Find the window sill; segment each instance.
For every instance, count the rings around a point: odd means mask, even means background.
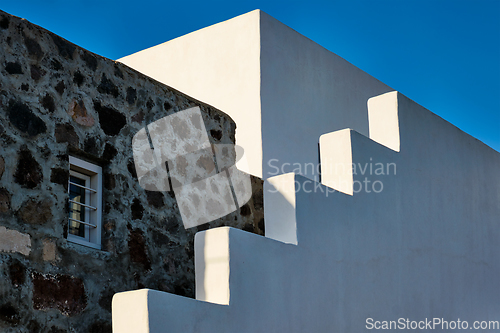
[[[68,241],[69,242],[78,244],[84,246],[99,250],[101,250],[101,245],[99,244],[92,243],[73,235],[69,234],[67,239]]]

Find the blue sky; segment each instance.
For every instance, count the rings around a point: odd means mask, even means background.
[[[258,8],[262,10],[357,66],[500,152],[500,0],[398,0],[288,1],[157,1],[147,0],[137,1],[61,0],[11,1],[0,4],[0,9],[33,22],[91,51],[113,60]]]

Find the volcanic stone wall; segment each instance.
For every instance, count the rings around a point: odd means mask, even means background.
[[[193,238],[196,231],[222,225],[228,225],[263,234],[262,182],[252,177],[253,198],[239,210],[209,224],[187,230],[183,228],[174,192],[146,192],[138,184],[133,161],[131,144],[133,135],[147,124],[170,114],[195,106],[200,106],[211,143],[234,143],[235,124],[227,115],[213,108],[153,80],[125,66],[87,51],[25,20],[0,11],[0,331],[5,332],[111,332],[111,300],[114,293],[147,287],[194,298]],[[102,251],[67,242],[69,154],[102,166],[104,183]]]

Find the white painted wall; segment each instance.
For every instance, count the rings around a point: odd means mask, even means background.
[[[301,173],[311,178],[318,179],[317,174],[311,172],[318,163],[317,149],[319,135],[348,127],[368,136],[368,120],[366,102],[369,98],[393,90],[341,58],[259,10],[251,12],[120,59],[119,61],[155,79],[218,108],[231,116],[237,124],[236,143],[245,149],[249,163],[247,168],[238,165],[242,171],[265,178],[276,174],[276,169],[269,166],[269,162],[285,172],[298,171],[293,165],[283,165],[287,163],[301,163]],[[306,163],[312,163],[313,167],[306,168]]]
[[[306,168],[306,163],[318,164],[318,140],[322,134],[345,128],[351,128],[368,136],[368,118],[366,102],[370,98],[392,90],[392,89],[333,53],[293,30],[265,13],[261,12],[260,40],[261,44],[261,100],[263,159],[263,179],[276,174],[276,169],[268,166],[270,159],[278,159],[280,167],[285,163],[300,163],[302,175],[318,180],[317,174],[312,174],[310,168]],[[284,172],[292,172],[296,168],[292,165],[284,168]],[[232,112],[223,110],[232,116]]]
[[[125,57],[117,60],[159,81],[228,113],[237,124],[236,137],[238,144],[243,147],[248,157],[249,169],[254,170],[254,174],[261,174],[262,147],[260,104],[260,34],[259,29],[260,11],[254,11],[203,29]],[[240,167],[244,172],[248,168]]]
[[[266,230],[276,224],[283,229],[284,241],[288,242],[290,230],[295,230],[296,245],[278,241],[280,233],[275,231],[272,239],[229,228],[212,229],[196,234],[196,267],[202,260],[206,278],[197,275],[197,295],[208,295],[218,290],[222,299],[213,294],[208,298],[227,305],[214,304],[149,290],[120,293],[113,298],[113,320],[115,333],[134,332],[313,332],[364,332],[367,318],[397,321],[400,317],[415,320],[442,318],[449,321],[495,321],[500,313],[500,174],[500,154],[402,95],[393,93],[381,97],[382,105],[397,106],[395,123],[394,108],[389,107],[370,118],[376,133],[386,123],[391,129],[397,123],[401,150],[397,152],[354,131],[341,131],[350,138],[342,142],[349,146],[336,152],[349,152],[352,163],[369,166],[365,174],[353,173],[351,181],[379,181],[384,185],[380,193],[353,190],[353,195],[335,192],[302,176],[281,175],[271,180],[272,186],[279,186],[281,180],[287,193],[285,200],[294,204],[288,206],[277,196],[265,197]],[[374,175],[375,163],[396,163],[396,173]],[[135,321],[145,321],[147,329],[128,330]],[[290,198],[291,181],[300,189]],[[225,267],[215,275],[214,267]],[[294,214],[283,220],[291,208]],[[282,209],[289,210],[285,215],[279,213]],[[394,141],[394,137],[388,137],[388,144]],[[126,307],[133,302],[137,302],[135,307]],[[374,164],[370,175],[369,162]],[[327,142],[321,150],[328,150]],[[383,123],[384,118],[394,120]]]

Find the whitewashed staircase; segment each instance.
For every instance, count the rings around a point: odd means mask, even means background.
[[[419,321],[436,317],[449,321],[466,320],[470,326],[475,320],[500,320],[500,154],[397,92],[390,92],[368,101],[370,138],[348,129],[325,134],[319,139],[323,186],[299,175],[285,174],[268,179],[265,185],[265,237],[226,227],[199,232],[195,238],[196,300],[151,290],[139,290],[115,294],[113,301],[113,333],[208,332],[366,332],[367,319],[396,321],[400,318]],[[358,186],[366,181],[377,186],[358,191]]]

